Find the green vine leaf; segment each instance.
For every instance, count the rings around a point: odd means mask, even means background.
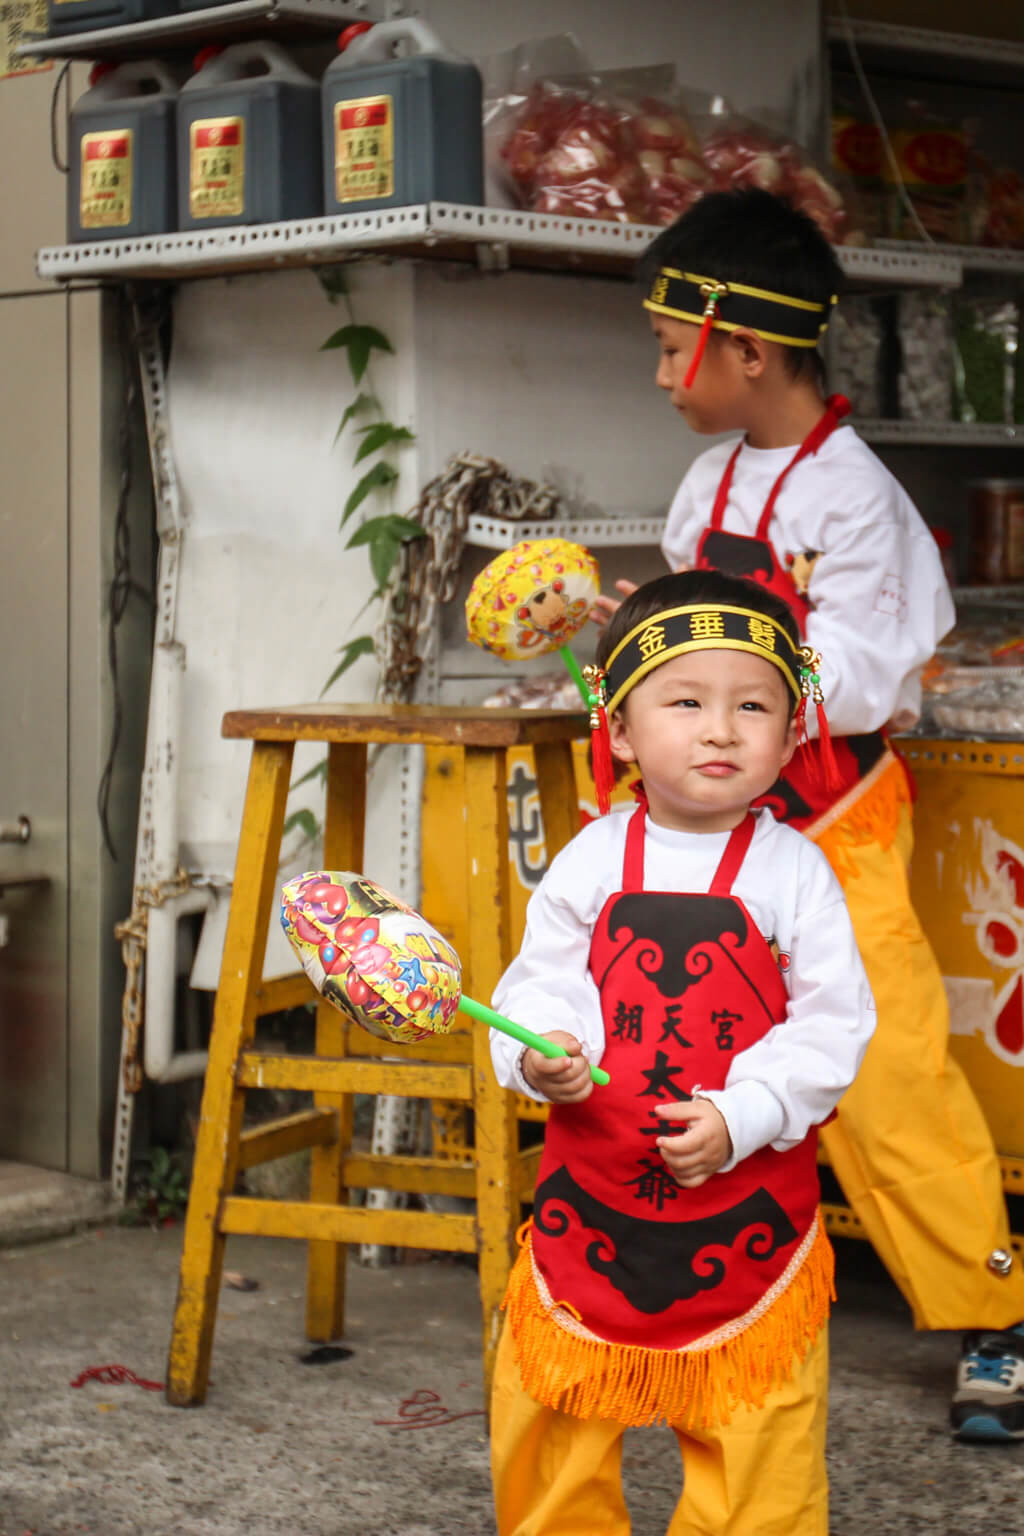
[[[376,464],[364,475],[350,494],[344,506],[340,526],[343,526],[349,517],[362,503],[373,490],[385,487],[398,479],[398,472],[391,464],[381,461]]]
[[[406,428],[394,426],[391,422],[381,421],[358,430],[364,438],[357,451],[353,462],[357,464],[372,454],[389,445],[414,441],[416,435]]]
[[[318,778],[322,781],[326,781],[327,767],[327,759],[325,756],[290,785],[290,792],[314,778]]]
[[[379,592],[385,589],[401,545],[405,540],[425,537],[425,531],[420,524],[399,515],[387,515],[365,521],[358,529],[349,541],[347,548],[367,544],[371,567]]]
[[[358,386],[366,371],[371,351],[375,349],[393,354],[393,349],[389,340],[379,329],[371,326],[350,324],[333,333],[322,345],[321,350],[346,348],[349,366],[354,383]]]
[[[316,275],[330,303],[335,304],[339,299],[348,296],[348,289],[347,278],[344,267],[339,266],[316,268]]]
[[[374,649],[374,643],[372,637],[367,634],[356,638],[338,649],[342,659],[324,685],[320,696],[322,697],[331,686],[360,656],[372,653]]]
[[[373,394],[360,393],[357,397],[346,409],[342,417],[334,439],[335,444],[347,425],[356,415],[371,410],[380,410],[380,403]]]
[[[320,828],[319,823],[313,812],[307,809],[299,809],[286,818],[283,828],[283,835],[286,835],[296,828],[300,828],[307,840],[314,841],[318,835]]]

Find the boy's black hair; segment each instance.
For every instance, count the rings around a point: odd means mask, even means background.
[[[642,585],[621,604],[599,636],[596,649],[596,663],[603,668],[619,644],[633,629],[658,613],[672,608],[691,605],[738,606],[773,620],[783,628],[797,647],[802,643],[797,624],[791,610],[785,602],[758,583],[710,569],[666,574]],[[791,714],[796,702],[787,689]]]
[[[779,197],[754,187],[707,194],[655,239],[639,260],[636,274],[648,288],[662,266],[726,281],[741,283],[824,305],[827,316],[833,295],[841,294],[845,279],[834,250],[813,220]],[[785,349],[787,370],[795,377],[807,361],[820,370],[820,357],[814,349],[789,347]]]

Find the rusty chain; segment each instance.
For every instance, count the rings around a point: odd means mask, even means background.
[[[143,1021],[143,995],[141,979],[148,933],[148,913],[151,908],[161,906],[169,899],[183,893],[191,887],[191,876],[180,867],[175,876],[157,886],[135,887],[131,915],[114,926],[114,937],[121,942],[122,956],[126,974],[122,1003],[122,1018],[123,1042],[122,1056],[125,1091],[130,1094],[138,1093],[142,1085],[143,1071],[138,1057]]]
[[[450,602],[457,591],[463,547],[470,518],[475,515],[511,521],[554,519],[561,507],[559,494],[554,487],[514,477],[500,461],[467,451],[452,456],[440,474],[427,484],[409,517],[423,526],[425,537],[405,540],[400,548],[395,575],[386,597],[374,644],[381,673],[380,698],[390,701],[408,701],[433,644],[437,605]]]

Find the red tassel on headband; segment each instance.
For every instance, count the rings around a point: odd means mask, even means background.
[[[802,665],[800,671],[802,694],[794,716],[797,729],[798,746],[803,751],[809,777],[821,781],[827,790],[836,791],[842,787],[843,781],[836,758],[824,705],[820,676],[821,656],[808,645],[801,648]],[[812,750],[806,723],[808,699],[814,702],[817,716],[819,751],[816,757]]]
[[[590,716],[592,767],[598,807],[600,815],[608,814],[615,780],[606,705],[605,677],[601,669],[593,665],[582,668],[584,678],[590,690]]]
[[[721,298],[728,293],[728,284],[707,282],[700,285],[700,293],[706,300],[701,327],[693,355],[683,382],[684,388],[689,390],[692,386],[705,351],[710,333],[717,318],[717,306]]]

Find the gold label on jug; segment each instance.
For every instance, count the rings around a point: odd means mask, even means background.
[[[394,174],[393,100],[389,94],[337,102],[334,109],[335,143],[335,197],[340,203],[393,196],[395,189]]]
[[[81,228],[96,229],[129,226],[132,217],[133,139],[132,129],[100,131],[84,134],[81,141],[81,174],[79,220]]]
[[[189,207],[192,218],[241,216],[245,205],[245,135],[243,118],[234,116],[197,120],[190,125]]]

